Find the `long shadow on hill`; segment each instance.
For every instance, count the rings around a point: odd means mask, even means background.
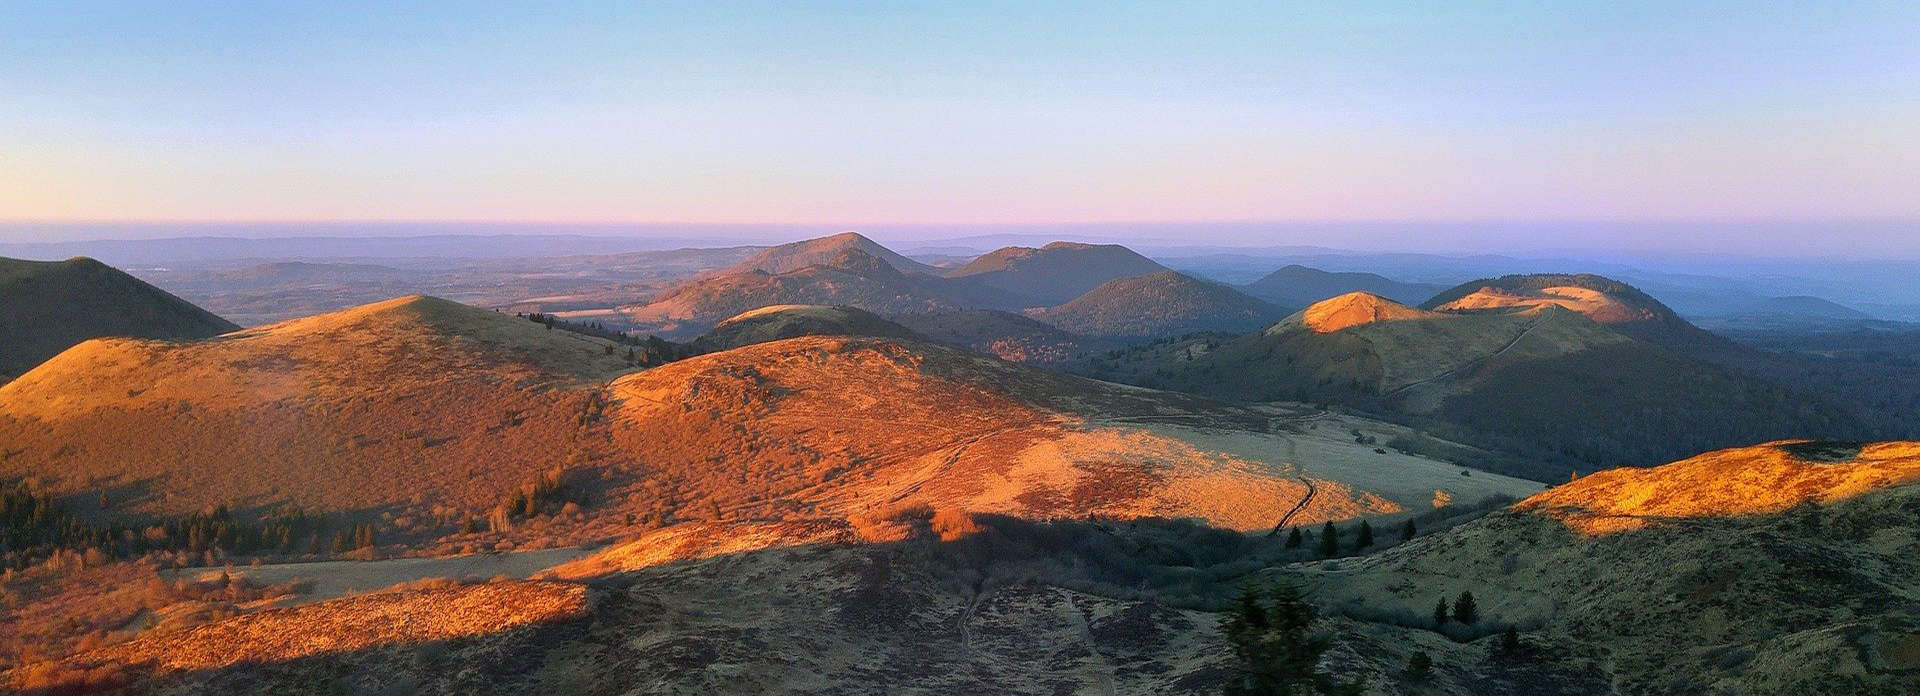
[[[1646,466],[1749,443],[1800,438],[1831,439],[1865,439],[1873,434],[1853,413],[1810,394],[1742,378],[1709,366],[1678,361],[1634,361],[1640,350],[1632,346],[1610,346],[1549,359],[1513,364],[1495,373],[1473,391],[1447,399],[1435,415],[1440,422],[1432,429],[1444,437],[1547,457],[1549,464],[1586,470],[1625,465]]]
[[[1214,643],[1211,610],[1221,608],[1242,581],[1268,567],[1319,557],[1310,544],[1290,548],[1284,538],[1242,534],[1184,520],[1072,520],[1039,522],[996,516],[941,521],[910,510],[893,522],[907,538],[889,542],[775,548],[676,562],[590,578],[583,615],[495,628],[443,640],[375,644],[353,650],[326,650],[287,660],[249,660],[163,675],[74,661],[68,675],[91,690],[120,679],[132,694],[184,689],[202,693],[626,693],[670,686],[726,688],[715,675],[764,669],[779,679],[786,669],[823,669],[845,659],[829,692],[856,683],[921,684],[935,692],[1053,693],[1088,679],[1085,668],[1098,660],[1123,687],[1179,693],[1215,693],[1224,677],[1224,655]],[[1424,527],[1438,530],[1482,511],[1466,507],[1422,517]],[[437,600],[396,621],[400,623],[447,621]],[[291,611],[352,610],[351,597]],[[309,646],[340,642],[315,620]],[[206,634],[278,640],[240,630]],[[1398,538],[1383,532],[1378,547],[1389,547]],[[416,590],[425,601],[438,589]],[[59,686],[28,693],[63,693]]]

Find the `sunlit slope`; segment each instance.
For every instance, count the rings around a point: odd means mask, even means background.
[[[234,330],[239,327],[194,305],[93,259],[77,258],[59,262],[42,262],[0,258],[0,381],[22,373],[75,344],[91,338],[107,336],[172,339],[201,338]]]
[[[581,453],[581,419],[593,408],[590,388],[630,368],[611,342],[550,329],[523,319],[427,297],[408,297],[191,342],[103,339],[79,345],[0,389],[0,470],[50,479],[68,489],[106,488],[158,510],[196,510],[205,505],[286,502],[338,510],[383,505],[431,492],[451,503],[493,497],[534,471]]]
[[[614,439],[625,451],[684,456],[707,464],[668,471],[676,495],[710,496],[764,518],[797,505],[814,512],[842,515],[884,505],[919,503],[1032,517],[1071,514],[1192,516],[1237,529],[1268,528],[1305,495],[1302,474],[1322,484],[1302,519],[1336,519],[1429,506],[1435,488],[1460,486],[1457,467],[1398,454],[1381,455],[1335,431],[1311,436],[1274,428],[1272,417],[1183,397],[1052,374],[940,346],[862,338],[808,336],[694,358],[621,378],[612,385]],[[1407,482],[1375,489],[1343,483],[1343,472],[1369,470],[1400,466]],[[1532,484],[1492,477],[1469,495],[1526,493]],[[1309,464],[1296,441],[1322,443],[1333,450]],[[1257,442],[1226,444],[1221,433],[1241,433]]]
[[[1517,455],[1507,470],[1547,480],[1563,479],[1568,469],[1589,471],[1626,465],[1645,466],[1739,444],[1798,437],[1861,438],[1867,431],[1853,411],[1818,396],[1690,357],[1689,351],[1638,339],[1554,301],[1482,311],[1436,311],[1416,309],[1359,292],[1323,301],[1258,333],[1232,337],[1209,337],[1144,346],[1089,360],[1089,374],[1234,400],[1255,401],[1284,400],[1338,403],[1419,423],[1447,438]]]
[[[1437,599],[1472,590],[1488,623],[1514,622],[1539,629],[1533,641],[1553,646],[1564,667],[1595,663],[1623,693],[1911,693],[1920,683],[1920,540],[1913,532],[1920,519],[1920,444],[1781,443],[1716,452],[1653,469],[1599,473],[1529,498],[1507,511],[1370,557],[1311,565],[1306,574],[1327,602],[1351,602],[1383,615],[1426,616]]]
[[[1449,463],[1378,449],[1351,434],[1366,428],[1371,443],[1405,435],[1407,430],[1354,418],[1230,407],[1185,396],[1063,376],[913,339],[809,336],[747,345],[644,370],[629,366],[620,347],[522,319],[417,296],[245,331],[201,342],[94,341],[77,347],[0,391],[1,471],[80,495],[108,492],[116,510],[182,513],[225,504],[243,512],[287,504],[378,519],[383,538],[399,544],[490,543],[537,534],[551,542],[599,540],[690,520],[836,520],[887,507],[921,505],[1040,518],[1083,515],[1194,517],[1236,530],[1267,529],[1293,510],[1295,523],[1411,512],[1430,507],[1438,492],[1457,500],[1532,493],[1536,485],[1495,476],[1464,477]],[[460,534],[462,522],[483,517],[508,493],[558,466],[583,490],[580,509],[525,529]]]
[[[844,335],[913,338],[915,334],[904,327],[861,309],[844,306],[812,305],[772,305],[742,313],[719,323],[715,328],[694,341],[692,346],[703,352],[729,349],[757,343],[809,335]]]

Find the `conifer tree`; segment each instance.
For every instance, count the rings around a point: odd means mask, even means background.
[[[1355,542],[1355,550],[1369,548],[1374,544],[1373,531],[1369,523],[1364,518],[1361,522]]]
[[[1503,633],[1501,641],[1501,646],[1502,652],[1508,655],[1514,655],[1518,653],[1520,648],[1520,644],[1517,629],[1510,624]]]
[[[1358,694],[1363,684],[1357,680],[1340,683],[1317,669],[1321,657],[1332,645],[1332,637],[1312,631],[1319,617],[1317,607],[1306,601],[1298,588],[1289,583],[1281,582],[1262,589],[1251,584],[1244,588],[1232,607],[1222,619],[1220,627],[1234,656],[1234,672],[1225,689],[1228,695],[1309,694]]]
[[[1449,620],[1450,616],[1447,600],[1443,597],[1439,599],[1433,612],[1433,617],[1436,628],[1443,626]]]
[[[1432,661],[1430,655],[1422,650],[1417,650],[1410,657],[1408,665],[1403,675],[1406,680],[1413,683],[1424,683],[1432,677]]]
[[[1284,544],[1285,548],[1292,549],[1299,548],[1303,543],[1302,531],[1298,528],[1292,528]]]
[[[1331,521],[1327,521],[1323,527],[1319,544],[1319,550],[1322,556],[1330,558],[1338,554],[1339,546],[1338,539],[1339,533]]]
[[[1409,519],[1403,525],[1401,531],[1401,537],[1403,541],[1409,540],[1417,535],[1417,530],[1413,520]]]
[[[1479,617],[1475,600],[1470,591],[1463,591],[1455,601],[1453,609],[1453,618],[1460,623],[1470,625],[1476,623]]]

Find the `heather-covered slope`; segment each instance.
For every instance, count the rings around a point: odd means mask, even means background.
[[[70,346],[92,338],[112,336],[160,339],[202,338],[234,330],[239,327],[149,284],[92,259],[78,258],[60,262],[42,262],[0,258],[0,381],[21,374]]]

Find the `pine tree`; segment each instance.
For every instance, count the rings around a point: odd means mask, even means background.
[[[1364,549],[1370,547],[1374,544],[1373,531],[1369,523],[1364,518],[1361,522],[1355,542],[1355,550]]]
[[[1410,519],[1403,524],[1401,531],[1401,537],[1403,541],[1412,539],[1417,534],[1417,530],[1414,521]]]
[[[1303,543],[1302,531],[1298,528],[1292,528],[1284,545],[1285,548],[1292,549],[1299,548]]]
[[[1221,620],[1221,629],[1235,658],[1234,673],[1224,690],[1230,695],[1309,694],[1335,694],[1358,693],[1363,684],[1357,680],[1340,684],[1316,668],[1320,658],[1333,644],[1330,636],[1311,631],[1319,617],[1317,608],[1305,600],[1299,589],[1290,583],[1281,582],[1263,589],[1250,584],[1243,588],[1233,606]]]
[[[1339,533],[1330,520],[1324,524],[1320,537],[1319,550],[1322,556],[1330,558],[1338,554],[1339,546],[1338,539]]]
[[[1511,655],[1516,655],[1520,649],[1520,643],[1516,628],[1510,624],[1503,633],[1501,641],[1501,649],[1504,654]]]
[[[1432,677],[1432,661],[1430,655],[1422,650],[1417,650],[1410,657],[1408,665],[1403,675],[1408,682],[1417,683],[1424,683]]]
[[[1450,615],[1447,601],[1443,596],[1438,602],[1433,613],[1433,617],[1436,628],[1444,626],[1449,619]]]
[[[1474,598],[1470,591],[1463,591],[1455,601],[1453,609],[1453,618],[1460,623],[1470,625],[1476,623],[1479,618]]]

